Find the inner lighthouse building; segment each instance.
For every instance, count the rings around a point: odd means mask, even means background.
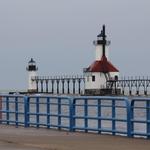
[[[105,30],[105,26],[104,24],[100,34],[98,35],[97,36],[97,40],[96,40],[93,42],[96,48],[95,47],[96,51],[95,60],[89,67],[84,69],[85,83],[85,95],[102,95],[107,91],[109,91],[107,84],[106,84],[108,80],[114,81],[118,80],[119,75],[119,71],[108,59],[109,52],[108,48],[110,44],[110,41],[107,41],[106,38]]]

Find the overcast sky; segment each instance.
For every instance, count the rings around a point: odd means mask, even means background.
[[[5,89],[27,89],[27,83],[28,75],[26,69],[27,64],[31,57],[33,57],[37,63],[39,69],[38,74],[47,76],[48,75],[75,74],[82,74],[82,68],[87,67],[94,61],[95,55],[95,48],[92,43],[100,32],[102,24],[106,24],[106,32],[108,37],[111,41],[110,52],[111,62],[119,69],[121,74],[127,76],[133,75],[134,76],[150,76],[150,4],[150,0],[0,0],[0,90]]]

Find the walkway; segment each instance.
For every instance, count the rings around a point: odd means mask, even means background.
[[[117,136],[103,135],[92,134],[80,133],[60,132],[58,131],[45,129],[25,128],[21,127],[17,128],[10,126],[0,125],[0,149],[5,150],[142,150],[149,150],[150,148],[150,140],[130,138]]]

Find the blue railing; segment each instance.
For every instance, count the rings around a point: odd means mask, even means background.
[[[70,121],[71,109],[70,111],[71,105],[71,100],[67,97],[50,97],[44,96],[40,97],[34,96],[29,96],[31,97],[26,97],[26,101],[25,105],[26,109],[26,120],[25,127],[34,126],[38,127],[37,128],[41,126],[45,126],[48,128],[56,128],[61,129],[63,128],[70,129]]]
[[[150,138],[150,98],[134,98],[133,100],[132,98],[131,105],[131,119],[130,117],[131,125],[131,136],[136,136],[134,135],[143,136],[147,136],[145,137]]]
[[[1,124],[21,126],[28,127],[33,126],[38,128],[41,127],[61,129],[71,131],[93,132],[98,133],[108,133],[114,135],[125,135],[129,137],[142,136],[150,139],[150,98],[135,98],[131,100],[127,98],[123,97],[89,97],[91,96],[83,97],[85,96],[77,97],[49,96],[38,96],[8,95],[0,95],[0,122]]]
[[[25,119],[24,121],[25,115],[25,111],[24,107],[25,103],[25,97],[23,96],[19,96],[21,95],[17,96],[5,95],[6,96],[1,96],[0,99],[1,110],[0,111],[0,117],[1,115],[0,122],[3,123],[4,123],[8,125],[11,124],[15,124],[16,126],[20,125],[24,125],[25,123]]]
[[[73,130],[82,130],[86,132],[92,132],[94,131],[98,133],[111,133],[114,135],[118,133],[119,134],[125,134],[129,136],[130,136],[130,133],[128,128],[129,126],[129,119],[130,117],[128,112],[129,107],[129,103],[127,99],[126,98],[106,97],[80,97],[78,98],[74,98],[73,101]]]
[[[37,96],[17,96],[3,95],[1,98],[2,104],[1,104],[2,109],[0,111],[1,115],[1,119],[0,122],[8,125],[11,124],[15,124],[16,126],[23,125],[26,127],[32,126],[36,126],[37,128],[42,126],[46,126],[48,128],[56,128],[61,129],[63,128],[70,129],[70,115],[71,109],[70,111],[71,105],[71,100],[67,97],[61,97]]]

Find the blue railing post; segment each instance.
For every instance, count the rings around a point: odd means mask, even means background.
[[[89,100],[85,99],[84,104],[84,122],[85,132],[88,132],[88,128],[87,130],[88,126],[88,117],[87,119],[88,115],[88,101]]]
[[[100,135],[101,131],[101,99],[96,100],[98,101],[98,104],[97,109],[99,110],[97,110],[98,124],[98,132]]]
[[[147,126],[147,138],[150,139],[150,101],[148,99],[146,102],[146,112]]]
[[[69,126],[69,130],[70,132],[74,132],[74,128],[73,128],[75,125],[74,117],[75,113],[75,104],[74,106],[75,100],[71,98],[69,98],[69,122],[70,120]]]
[[[28,96],[24,96],[24,127],[29,127],[29,113],[28,115],[29,111],[29,97]]]
[[[6,97],[6,115],[7,125],[9,125],[9,97]]]
[[[61,98],[58,98],[58,127],[59,131],[61,129],[60,125],[61,127]]]
[[[39,97],[36,97],[36,127],[39,128]]]
[[[0,125],[2,122],[3,117],[2,119],[3,115],[2,114],[2,108],[3,110],[2,106],[3,106],[2,102],[3,104],[2,96],[0,96]]]
[[[131,132],[132,134],[131,128],[132,130],[131,126],[132,128],[131,123],[131,113],[132,115],[131,110],[131,102],[130,104],[129,99],[126,98],[125,101],[126,101],[127,113],[127,135],[128,137],[132,137],[132,136]]]
[[[134,134],[134,121],[133,123],[134,117],[134,101],[135,100],[131,101],[130,110],[130,129],[131,135],[129,136],[133,137],[134,136],[133,132]]]
[[[115,99],[112,99],[112,134],[115,135],[116,131],[116,119],[115,121],[116,116],[116,112],[115,103]]]
[[[18,97],[15,97],[15,115],[16,125],[18,128]]]
[[[47,101],[47,128],[50,128],[50,98],[48,96]]]

